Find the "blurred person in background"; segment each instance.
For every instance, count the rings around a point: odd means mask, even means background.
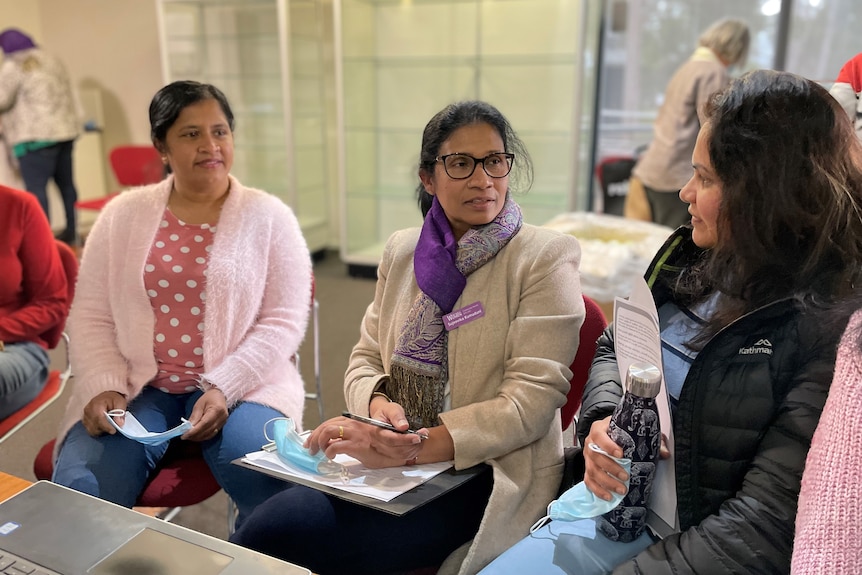
[[[860,95],[862,91],[862,53],[859,53],[844,64],[839,73],[834,84],[830,89],[830,94],[839,102],[853,124],[858,139],[862,140],[862,99]]]
[[[703,122],[702,107],[711,94],[726,87],[730,80],[728,67],[743,65],[747,57],[751,34],[746,23],[735,19],[723,19],[714,23],[701,34],[697,47],[692,55],[673,75],[666,89],[663,102],[653,127],[653,138],[635,166],[626,203],[625,216],[654,222],[674,229],[689,222],[688,205],[679,199],[679,192],[691,177],[691,159],[698,133]]]
[[[65,215],[65,228],[56,238],[72,245],[77,240],[75,205],[77,194],[73,176],[73,144],[81,130],[81,115],[67,72],[60,60],[36,46],[31,37],[17,29],[9,28],[0,33],[0,47],[5,55],[0,71],[0,111],[4,137],[17,159],[25,188],[37,197],[50,222],[47,182],[53,178],[61,194]]]

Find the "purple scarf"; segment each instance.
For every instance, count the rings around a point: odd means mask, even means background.
[[[399,336],[391,361],[390,378],[385,387],[386,394],[394,401],[403,406],[409,422],[414,428],[438,425],[438,414],[442,410],[445,387],[448,380],[448,335],[441,317],[452,311],[466,284],[466,277],[492,259],[521,230],[522,218],[520,207],[508,197],[502,210],[491,223],[471,228],[457,243],[447,218],[435,196],[431,208],[426,216],[414,255],[414,267],[416,280],[421,292],[414,302]]]

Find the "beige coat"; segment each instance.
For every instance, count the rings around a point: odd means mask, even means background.
[[[657,191],[675,192],[681,189],[692,176],[691,158],[702,122],[703,106],[713,93],[727,86],[729,78],[726,68],[710,49],[700,46],[694,53],[674,74],[665,91],[664,100],[653,127],[653,139],[633,170],[633,174],[647,187]]]
[[[80,133],[83,122],[81,108],[65,68],[60,60],[38,48],[18,51],[5,57],[0,68],[0,112],[7,145],[12,146],[26,142],[41,141],[62,142],[75,139]]]
[[[473,574],[528,533],[529,526],[544,515],[561,482],[563,449],[559,409],[565,402],[571,373],[568,368],[576,352],[580,328],[585,314],[579,279],[580,246],[574,237],[526,224],[496,257],[468,277],[467,285],[453,309],[480,301],[486,316],[462,325],[449,334],[449,371],[452,409],[439,415],[454,440],[456,470],[487,462],[493,469],[494,486],[477,536],[445,562],[438,574]],[[371,393],[389,370],[390,361],[399,332],[419,291],[414,275],[413,256],[419,235],[419,228],[397,232],[389,239],[379,269],[375,299],[367,310],[361,326],[360,342],[354,347],[345,378],[345,391],[348,409],[367,416]]]

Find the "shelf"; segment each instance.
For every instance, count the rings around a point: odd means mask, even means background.
[[[393,127],[383,126],[369,126],[347,125],[344,130],[352,132],[371,134],[390,134],[417,135],[421,136],[422,128]],[[550,137],[568,138],[571,134],[571,130],[555,129],[551,130],[533,129],[521,127],[516,131],[521,139],[536,137]],[[417,155],[418,153],[418,140],[417,142]]]
[[[208,8],[223,8],[228,7],[245,9],[252,8],[270,8],[273,4],[272,0],[161,0],[162,3],[168,5],[191,5]]]
[[[332,188],[325,102],[321,102],[322,95],[331,92],[333,80],[324,73],[324,57],[331,49],[323,37],[331,22],[323,22],[326,12],[315,0],[158,0],[166,81],[185,78],[214,84],[224,91],[231,103],[237,126],[232,173],[244,184],[264,190],[290,205],[297,217],[311,251],[331,247],[330,203]],[[283,93],[286,85],[291,93]]]
[[[374,64],[380,66],[403,67],[426,66],[449,66],[453,65],[472,66],[495,66],[508,65],[513,66],[554,65],[565,65],[570,66],[578,61],[578,55],[567,53],[539,53],[535,54],[512,54],[494,55],[472,54],[446,56],[436,55],[408,56],[357,56],[345,57],[343,61],[345,65],[354,64]]]
[[[281,75],[276,72],[210,72],[206,74],[206,78],[213,84],[218,80],[233,81],[239,80],[242,81],[267,79],[275,82],[280,88]]]
[[[385,242],[377,242],[364,248],[346,253],[342,253],[341,258],[344,262],[350,264],[376,267],[379,263],[385,247]]]
[[[415,198],[416,172],[423,128],[432,115],[453,101],[483,99],[495,105],[507,118],[531,155],[534,171],[532,190],[514,195],[528,223],[537,225],[576,206],[584,176],[591,177],[587,144],[592,127],[580,102],[592,100],[595,85],[594,70],[582,64],[586,56],[597,48],[578,37],[588,10],[599,3],[585,0],[342,0],[342,114],[341,149],[345,162],[340,192],[347,216],[341,228],[342,257],[348,263],[377,264],[383,242],[393,231],[420,221]]]
[[[451,6],[454,2],[458,2],[462,4],[480,5],[488,0],[410,0],[410,4],[418,6],[444,5]],[[353,0],[353,3],[365,4],[375,6],[394,6],[399,7],[405,5],[405,0]],[[508,0],[496,0],[496,2],[502,4]]]
[[[277,32],[263,35],[258,33],[234,34],[225,34],[213,33],[195,34],[191,33],[185,34],[170,34],[165,37],[169,41],[174,41],[187,42],[192,41],[196,42],[207,41],[212,41],[221,44],[228,42],[246,43],[250,41],[255,42],[267,41],[268,42],[278,42],[278,36]]]

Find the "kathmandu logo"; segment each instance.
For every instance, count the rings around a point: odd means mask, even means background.
[[[753,346],[740,348],[738,352],[739,355],[756,355],[761,354],[768,355],[772,355],[773,351],[771,342],[766,338],[758,340]]]

